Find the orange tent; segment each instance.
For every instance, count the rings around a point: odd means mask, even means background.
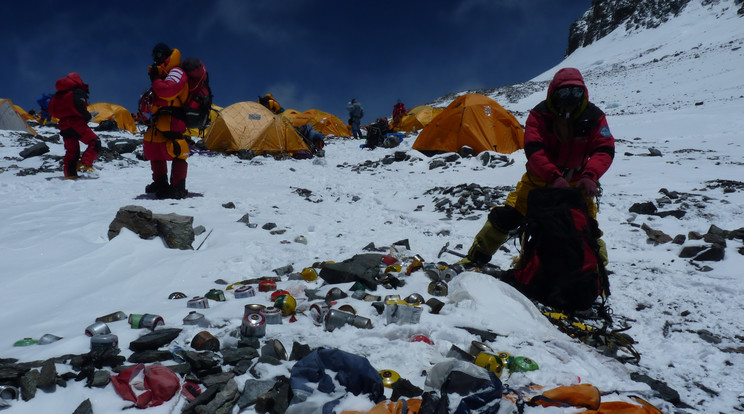
[[[422,129],[427,125],[440,113],[445,109],[441,108],[437,108],[426,105],[418,105],[406,113],[401,120],[399,124],[395,129],[398,131],[409,132],[417,131]]]
[[[310,124],[315,130],[320,132],[325,135],[340,136],[351,136],[351,134],[344,122],[334,115],[317,109],[311,109],[301,113],[293,114],[291,119],[294,126],[296,127],[307,124]]]
[[[461,147],[466,146],[472,147],[476,154],[485,151],[496,151],[501,153],[508,154],[524,147],[524,130],[514,116],[491,98],[478,94],[467,94],[457,98],[429,123],[420,133],[413,145],[413,149],[426,153],[458,152]]]
[[[113,120],[116,122],[119,129],[128,131],[134,133],[138,132],[133,118],[130,112],[122,106],[109,103],[95,103],[88,106],[87,109],[89,113],[98,112],[95,118],[90,121],[99,124],[106,120]]]

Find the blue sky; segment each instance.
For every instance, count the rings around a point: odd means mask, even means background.
[[[183,55],[200,57],[208,67],[216,105],[226,106],[239,101],[256,100],[259,94],[272,93],[283,107],[303,111],[314,107],[347,118],[345,104],[356,97],[366,109],[362,123],[372,122],[376,117],[389,116],[398,98],[410,108],[446,94],[468,89],[497,87],[529,80],[562,60],[567,44],[569,25],[589,8],[592,0],[527,0],[371,1],[361,0],[333,1],[287,0],[277,1],[247,0],[186,1],[66,2],[42,0],[33,3],[33,7],[4,12],[5,33],[0,43],[0,55],[6,59],[0,67],[0,97],[9,98],[26,109],[36,108],[36,100],[43,92],[53,92],[55,80],[75,70],[91,88],[91,102],[112,102],[135,111],[139,95],[150,86],[147,71],[153,46],[159,41],[181,50]]]

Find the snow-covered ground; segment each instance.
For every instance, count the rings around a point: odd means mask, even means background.
[[[466,350],[478,337],[454,326],[473,326],[500,334],[489,344],[494,350],[532,357],[541,369],[501,378],[515,388],[535,383],[547,387],[591,382],[602,390],[632,391],[645,396],[666,412],[731,412],[744,410],[744,285],[742,240],[728,240],[723,262],[694,262],[679,257],[680,244],[650,244],[641,224],[673,236],[707,232],[712,224],[728,231],[744,228],[744,136],[744,24],[727,1],[706,7],[693,0],[681,16],[655,29],[629,34],[619,30],[567,58],[528,84],[537,91],[510,102],[498,90],[492,95],[524,123],[527,111],[544,97],[547,82],[559,67],[577,66],[585,75],[592,100],[605,110],[617,145],[614,164],[602,180],[599,220],[610,255],[612,294],[609,302],[616,314],[628,319],[641,359],[639,364],[622,364],[559,332],[513,289],[486,275],[465,272],[452,281],[440,315],[424,311],[418,324],[390,325],[366,302],[349,298],[339,300],[371,319],[375,329],[363,330],[348,326],[327,332],[299,313],[296,322],[268,326],[266,339],[278,339],[289,349],[294,341],[317,347],[334,347],[366,357],[376,369],[392,369],[421,388],[424,384],[422,373],[444,359],[453,344]],[[67,181],[59,171],[26,175],[19,172],[57,163],[64,151],[61,142],[51,143],[48,156],[21,159],[17,153],[35,141],[0,130],[0,262],[3,296],[1,357],[32,361],[88,352],[91,341],[83,332],[97,317],[120,310],[128,314],[148,313],[163,316],[167,326],[184,329],[170,347],[187,347],[200,328],[182,325],[188,310],[184,300],[168,300],[169,293],[180,291],[191,297],[225,287],[216,280],[231,282],[274,274],[272,269],[291,264],[297,271],[320,261],[342,261],[362,252],[370,242],[383,247],[407,238],[411,250],[400,252],[405,258],[416,254],[433,263],[445,242],[466,249],[485,220],[486,211],[476,211],[479,220],[448,219],[434,208],[436,193],[425,194],[428,189],[474,183],[484,186],[513,186],[524,172],[524,152],[509,155],[514,164],[485,167],[473,157],[430,170],[427,158],[410,149],[416,136],[408,136],[398,149],[359,150],[360,141],[330,139],[323,159],[278,161],[261,157],[246,161],[220,155],[195,154],[189,160],[188,188],[204,196],[175,201],[135,199],[150,181],[149,165],[130,154],[115,162],[97,163],[100,179]],[[160,239],[143,240],[127,230],[108,241],[108,227],[121,206],[138,205],[155,212],[188,215],[208,231],[196,237],[193,250],[167,249]],[[117,412],[128,404],[112,388],[85,388],[83,382],[70,381],[53,393],[39,390],[31,401],[11,401],[12,413],[71,412],[88,397],[96,413]],[[265,292],[252,299],[236,299],[227,291],[225,302],[210,301],[210,308],[202,311],[217,327],[208,329],[228,348],[238,341],[228,334],[239,327],[245,303],[271,304]],[[631,380],[631,373],[645,374],[672,387],[689,408],[675,407],[658,397],[646,384]],[[398,290],[377,289],[377,295],[418,293],[429,299],[427,276],[415,271]],[[329,290],[319,282],[285,280],[278,285],[296,295],[299,311],[308,307],[304,289]],[[683,209],[686,213],[681,219],[629,213],[632,204],[652,201],[662,210]],[[127,345],[143,333],[120,321],[109,324],[125,356],[132,354]],[[64,338],[51,344],[13,347],[16,340],[50,334]],[[259,368],[264,376],[288,375],[294,361]],[[147,412],[179,412],[186,400],[179,396]],[[379,160],[395,151],[406,151],[413,159],[382,166]],[[369,409],[373,403],[352,397],[342,405],[346,409]],[[516,250],[510,245],[511,254],[499,251],[492,262],[506,268]],[[668,204],[658,204],[663,189],[684,195]],[[435,345],[408,341],[419,333],[428,336]],[[272,234],[261,226],[274,222],[284,234]],[[527,412],[577,412],[563,409],[528,408]],[[237,222],[247,212],[256,229]],[[102,134],[104,143],[129,134]],[[47,138],[57,132],[51,128],[37,128]],[[57,364],[58,373],[70,372],[70,365]],[[236,378],[241,388],[249,373]],[[685,246],[705,243],[688,239]],[[651,147],[662,156],[649,156]],[[294,241],[304,235],[307,244]]]

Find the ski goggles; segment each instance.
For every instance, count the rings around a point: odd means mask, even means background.
[[[561,99],[574,98],[582,98],[584,95],[584,88],[580,86],[567,86],[557,89],[555,92],[556,96]]]

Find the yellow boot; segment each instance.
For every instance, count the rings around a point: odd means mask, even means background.
[[[495,226],[487,219],[485,224],[475,237],[466,257],[457,263],[467,267],[482,266],[488,263],[493,255],[508,238],[508,234],[502,231]]]

